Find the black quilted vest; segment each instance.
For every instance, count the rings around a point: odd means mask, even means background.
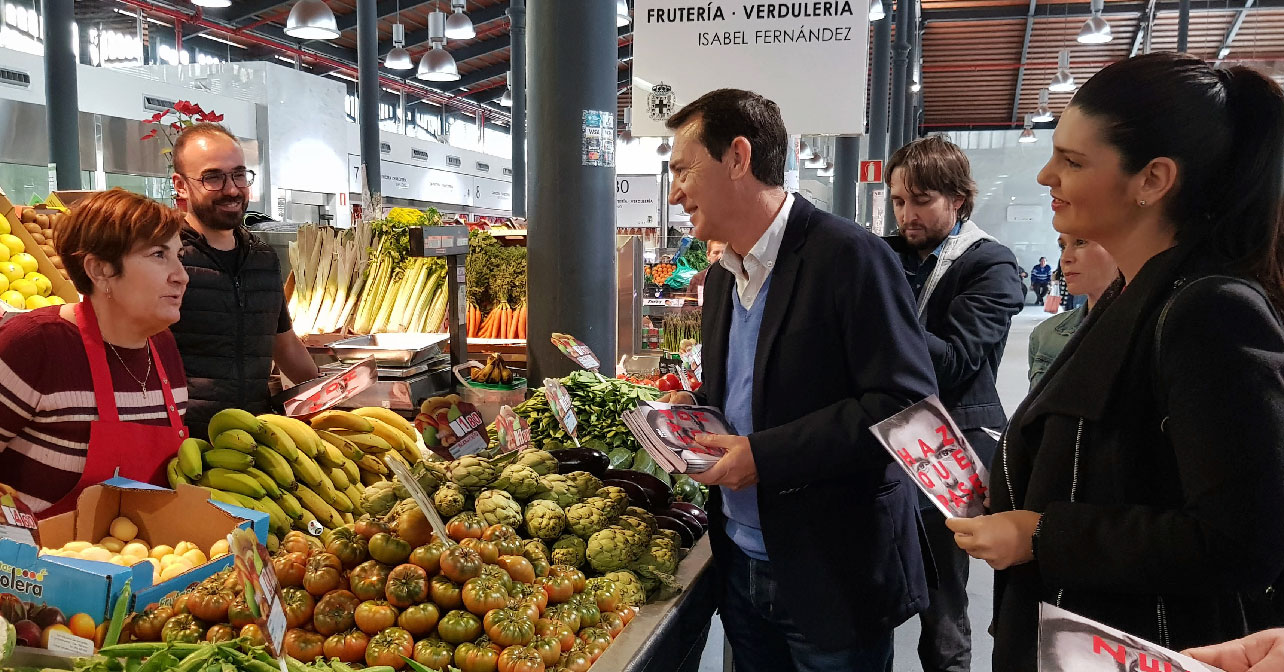
[[[204,437],[209,419],[219,410],[229,407],[240,408],[257,414],[269,411],[269,379],[273,361],[273,345],[284,300],[279,257],[273,249],[244,228],[235,230],[240,257],[239,270],[234,274],[216,259],[212,248],[201,234],[185,225],[181,233],[183,262],[189,275],[189,282],[183,301],[180,320],[171,327],[181,353],[187,377],[189,398],[186,415],[186,423],[194,436]]]

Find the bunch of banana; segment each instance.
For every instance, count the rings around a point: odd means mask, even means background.
[[[327,442],[334,446],[345,456],[356,461],[360,470],[385,477],[391,474],[382,462],[383,456],[391,451],[409,466],[422,459],[418,447],[418,433],[410,422],[391,410],[379,407],[363,407],[350,412],[338,410],[326,411],[314,417],[311,422],[313,429]]]
[[[508,367],[500,354],[492,354],[488,356],[486,365],[482,368],[474,369],[470,375],[472,382],[507,385],[512,383],[514,376],[512,370]]]
[[[306,423],[296,419],[275,415],[254,416],[240,409],[226,409],[215,415],[209,425],[210,442],[193,439],[185,440],[166,470],[172,487],[183,481],[205,487],[216,500],[260,511],[268,515],[273,534],[280,537],[293,528],[306,531],[311,521],[318,521],[323,527],[335,529],[353,521],[362,513],[359,508],[364,487],[357,461],[365,454],[354,448],[347,452],[328,441]]]

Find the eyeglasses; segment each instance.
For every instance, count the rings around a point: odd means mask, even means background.
[[[233,185],[238,188],[246,188],[254,183],[256,173],[252,170],[239,170],[228,173],[217,173],[196,177],[183,176],[184,178],[201,182],[204,188],[209,191],[221,191],[225,188],[227,179],[231,178]]]

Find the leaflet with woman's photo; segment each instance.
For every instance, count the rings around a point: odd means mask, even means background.
[[[637,408],[623,413],[623,420],[651,457],[668,473],[696,473],[706,470],[722,457],[724,451],[705,447],[696,442],[696,437],[706,434],[732,434],[730,424],[720,410],[711,407],[667,404],[659,402],[640,401]]]
[[[1222,672],[1217,668],[1200,662],[1190,657],[1047,603],[1041,603],[1039,616],[1038,667],[1039,672],[1116,672],[1134,670],[1166,672]]]
[[[946,517],[976,517],[985,513],[984,504],[988,490],[989,474],[937,397],[933,395],[870,427],[871,432]]]

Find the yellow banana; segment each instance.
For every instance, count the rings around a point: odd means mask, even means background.
[[[336,433],[340,436],[349,440],[365,453],[372,453],[378,455],[393,449],[392,444],[380,437],[372,433],[364,433],[356,432],[342,431]]]
[[[255,479],[265,490],[268,496],[274,498],[279,497],[281,493],[281,489],[279,485],[273,478],[263,471],[257,468],[252,467],[243,471]]]
[[[334,507],[337,511],[342,512],[351,511],[351,505],[335,487],[333,483],[323,474],[320,482],[316,485],[310,488],[313,492],[320,496],[326,503]]]
[[[416,441],[419,434],[413,423],[391,409],[379,407],[365,407],[352,411],[356,414],[369,419],[377,419],[395,428],[412,441]]]
[[[269,553],[276,553],[280,545],[280,540],[275,533],[269,533],[267,537],[266,547]]]
[[[213,468],[206,471],[199,481],[200,485],[243,495],[257,500],[267,494],[264,488],[252,477],[247,474],[222,468]]]
[[[353,506],[353,513],[359,515],[365,512],[361,509],[362,494],[358,484],[354,483],[345,490],[344,494]]]
[[[368,455],[357,462],[359,468],[364,472],[370,472],[378,475],[382,477],[389,475],[391,470],[374,455]],[[383,477],[376,480],[384,480]],[[363,477],[363,483],[365,482]]]
[[[319,414],[311,420],[311,428],[324,430],[343,429],[360,432],[369,432],[373,430],[369,420],[348,411],[330,410]]]
[[[358,483],[360,480],[360,470],[355,461],[349,460],[345,460],[341,468],[347,477],[350,483]]]
[[[330,468],[324,471],[334,486],[336,490],[345,491],[352,484],[347,475],[342,468]]]
[[[406,442],[398,452],[407,462],[413,465],[422,459],[422,455],[415,443]]]
[[[300,452],[297,460],[290,463],[290,467],[299,481],[310,486],[316,486],[320,484],[324,477],[320,467],[315,461]]]
[[[285,458],[266,446],[256,445],[254,453],[256,467],[270,476],[281,487],[287,490],[292,490],[296,484],[296,479],[290,463]]]
[[[341,517],[346,525],[351,525],[355,523],[355,516],[351,513],[341,513]]]
[[[309,488],[301,487],[295,492],[304,508],[311,512],[322,525],[331,529],[335,529],[344,525],[343,520],[337,511],[319,495]]]
[[[177,489],[179,484],[183,483],[190,484],[191,482],[179,466],[179,457],[174,457],[168,462],[166,470],[169,483],[172,489]]]
[[[298,419],[279,415],[266,414],[258,417],[267,424],[278,428],[285,432],[294,443],[298,449],[306,453],[311,457],[315,457],[316,451],[319,447],[320,440],[316,433],[309,424]]]
[[[208,434],[212,440],[216,438],[227,431],[238,429],[246,432],[257,440],[261,437],[266,438],[263,423],[248,412],[240,409],[229,408],[220,411],[211,418],[208,427]]]
[[[200,439],[188,438],[181,443],[177,455],[177,469],[188,479],[199,479],[203,471],[201,455],[203,451],[209,449],[210,444]]]
[[[350,513],[355,509],[352,503],[343,492],[334,491],[333,501],[328,501],[335,509],[341,513]]]
[[[339,449],[328,443],[323,443],[322,448],[318,453],[316,460],[321,466],[331,468],[341,467],[347,460]]]
[[[374,428],[373,434],[389,443],[392,448],[400,452],[403,446],[409,443],[413,443],[413,439],[408,438],[407,436],[395,427],[377,418],[371,418],[370,420]]]
[[[302,516],[294,521],[293,525],[294,529],[310,534],[314,534],[310,528],[310,523],[314,521],[319,522],[315,514],[310,511],[305,509]]]
[[[347,460],[356,461],[362,459],[364,452],[352,442],[345,438],[324,430],[319,430],[317,433],[324,443],[328,444],[338,449]]]
[[[300,503],[296,497],[289,492],[281,491],[279,495],[274,498],[280,508],[292,519],[297,520],[302,517],[304,511]]]
[[[258,418],[263,421],[265,429],[265,438],[262,442],[289,460],[293,460],[298,450],[310,451],[305,447],[297,447],[300,441],[296,441],[289,425],[283,425],[281,421],[290,419],[277,416],[263,415]],[[302,429],[311,433],[309,428],[300,421],[294,421],[302,425]],[[302,439],[307,440],[306,435]]]
[[[254,466],[255,458],[251,455],[235,450],[219,448],[214,448],[202,454],[203,463],[209,468],[222,468],[242,472]]]
[[[362,485],[367,487],[382,481],[387,480],[384,476],[372,471],[363,470],[361,472],[360,477]]]
[[[256,502],[261,510],[268,514],[270,518],[272,529],[288,531],[290,528],[292,520],[277,503],[267,497],[263,497]]]
[[[233,450],[248,454],[252,453],[256,444],[255,440],[248,432],[238,429],[230,429],[222,433],[215,437],[212,443],[212,447],[216,449],[222,449]]]

